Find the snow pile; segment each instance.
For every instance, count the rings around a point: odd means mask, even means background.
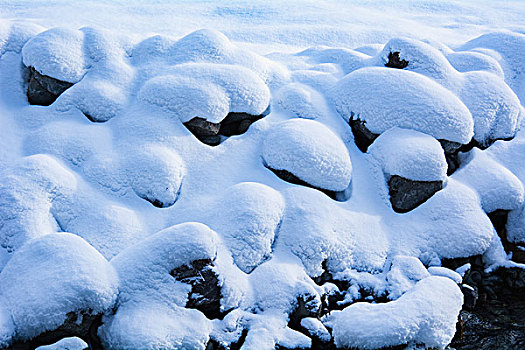
[[[462,143],[468,143],[473,135],[473,123],[471,114],[459,98],[442,86],[428,78],[419,74],[402,70],[372,67],[357,70],[349,74],[339,81],[332,91],[332,99],[339,113],[347,120],[351,118],[358,119],[366,122],[366,126],[371,132],[379,134],[393,127],[411,129],[425,133],[440,139]]]
[[[307,183],[315,187],[335,191],[343,191],[349,186],[351,179],[352,167],[349,155],[344,144],[331,130],[319,122],[297,118],[282,123],[271,129],[264,142],[262,157],[266,166],[276,170],[286,170]]]
[[[441,181],[446,177],[447,169],[447,164],[443,150],[437,140],[430,136],[416,131],[397,128],[392,128],[380,135],[369,148],[368,153],[372,155],[380,164],[386,174],[393,175],[398,175],[411,180],[420,181]]]
[[[424,344],[428,347],[444,348],[452,339],[455,333],[456,317],[460,310],[463,302],[463,296],[458,286],[448,278],[438,277],[426,277],[397,300],[384,304],[355,303],[341,311],[337,311],[330,315],[328,323],[333,326],[333,333],[336,347],[355,347],[365,349],[374,349],[389,346],[408,344]]]
[[[21,339],[29,339],[43,332],[53,330],[64,323],[69,312],[83,312],[95,315],[108,311],[114,306],[118,292],[118,282],[116,272],[105,259],[97,251],[78,236],[68,233],[57,233],[45,235],[28,243],[18,250],[9,261],[0,274],[0,301],[10,313],[16,328],[16,336]]]

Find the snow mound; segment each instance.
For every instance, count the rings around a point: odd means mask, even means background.
[[[65,338],[55,343],[55,344],[43,346],[38,347],[37,350],[83,350],[87,348],[88,348],[88,344],[81,339],[77,337],[71,337],[69,338]]]
[[[303,181],[317,188],[335,191],[344,191],[349,185],[351,180],[352,168],[349,154],[344,144],[339,137],[332,132],[329,128],[319,122],[303,119],[292,119],[281,123],[270,130],[264,142],[262,156],[266,166],[272,169],[288,171]]]
[[[397,255],[392,260],[390,270],[386,276],[388,295],[389,299],[396,300],[413,287],[416,283],[430,275],[429,273],[419,259],[414,257]]]
[[[363,349],[374,349],[384,347],[408,344],[410,345],[423,344],[427,347],[443,348],[450,343],[455,333],[457,318],[463,302],[463,296],[460,289],[454,282],[447,278],[431,276],[423,279],[397,300],[384,304],[355,303],[341,311],[335,311],[328,318],[328,323],[333,326],[333,333],[336,347],[355,347]]]
[[[38,25],[30,22],[19,22],[0,20],[0,57],[7,52],[14,52],[19,53],[27,41],[45,29]]]
[[[431,136],[412,130],[397,128],[393,128],[386,131],[379,136],[369,148],[368,152],[380,163],[383,170],[386,174],[393,175],[398,175],[411,180],[420,181],[441,181],[445,179],[447,171],[447,164],[443,150],[439,142]]]
[[[139,92],[140,99],[167,109],[175,114],[184,122],[188,121],[195,117],[200,117],[215,123],[222,121],[229,112],[241,112],[254,115],[260,115],[267,109],[270,99],[270,92],[264,81],[251,71],[241,66],[198,63],[190,63],[173,67],[168,70],[169,75],[156,77],[146,82]]]
[[[284,210],[284,201],[280,193],[270,187],[256,183],[241,183],[231,187],[207,209],[202,221],[215,231],[221,235],[232,254],[235,263],[242,271],[249,273],[257,266],[270,257],[277,229],[280,224]]]
[[[25,65],[33,67],[40,73],[62,81],[73,83],[80,81],[86,72],[89,65],[90,64],[84,53],[84,33],[80,31],[63,28],[54,28],[41,33],[34,37],[26,43],[22,50],[23,61]]]
[[[157,207],[169,207],[175,203],[180,193],[184,175],[186,170],[183,162],[178,154],[166,147],[150,143],[128,153],[125,160],[126,166],[125,174],[127,174],[129,181],[134,192],[140,197],[147,200]]]
[[[502,78],[504,77],[504,72],[497,60],[490,56],[480,52],[472,51],[461,51],[457,52],[453,52],[446,56],[446,57],[455,69],[460,72],[481,71],[486,71],[494,74]]]
[[[112,308],[116,300],[118,292],[118,282],[116,273],[107,261],[92,247],[81,238],[69,233],[55,233],[45,235],[29,242],[16,252],[0,274],[0,298],[10,312],[16,328],[17,338],[28,339],[48,330],[53,330],[64,323],[67,313],[84,311],[93,314],[102,313]]]
[[[324,115],[322,108],[326,105],[326,101],[320,93],[314,89],[306,85],[298,83],[292,83],[285,86],[278,91],[275,96],[276,102],[282,109],[290,113],[294,117],[309,119],[318,119]]]
[[[395,126],[418,131],[428,134],[437,138],[467,144],[473,136],[473,123],[472,116],[464,104],[451,92],[427,77],[409,71],[385,68],[371,67],[357,70],[349,74],[339,81],[331,92],[331,96],[337,110],[346,121],[352,118],[359,119],[366,122],[366,126],[371,132],[379,134]]]
[[[473,149],[468,164],[455,173],[453,177],[476,190],[480,197],[483,210],[488,213],[492,212],[499,209],[507,210],[511,210],[520,208],[524,201],[525,191],[522,183],[513,173],[493,159],[484,151]]]
[[[287,190],[284,194],[287,205],[277,241],[278,245],[285,245],[296,255],[300,258],[308,274],[315,277],[321,275],[323,271],[322,265],[325,261],[330,272],[335,273],[342,271],[347,268],[372,272],[381,270],[385,261],[389,246],[388,239],[379,217],[349,211],[339,207],[336,203],[317,191],[301,187]]]

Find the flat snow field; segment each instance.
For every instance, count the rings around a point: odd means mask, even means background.
[[[481,255],[484,268],[519,267],[502,245],[525,248],[525,2],[521,1],[130,1],[38,1],[0,0],[0,348],[82,349],[89,346],[94,349],[245,349],[315,349],[321,346],[368,349],[396,346],[444,349],[452,340],[464,300],[462,280],[470,265],[453,270],[441,265],[452,259]],[[487,214],[507,210],[506,236],[500,238]]]

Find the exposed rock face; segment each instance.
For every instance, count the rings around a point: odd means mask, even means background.
[[[192,285],[191,293],[188,296],[187,308],[193,308],[202,312],[207,318],[211,319],[222,318],[225,314],[220,310],[221,289],[219,285],[218,277],[212,268],[214,263],[209,259],[194,260],[190,265],[184,265],[174,269],[171,273],[177,280]]]
[[[202,142],[211,146],[216,146],[220,144],[222,140],[221,136],[228,137],[236,135],[240,135],[246,132],[251,124],[270,113],[270,109],[269,107],[260,115],[254,115],[243,113],[231,112],[219,123],[212,123],[201,117],[195,117],[184,124],[188,129],[193,134]]]
[[[61,81],[51,77],[41,74],[33,67],[29,67],[29,81],[27,89],[27,95],[29,103],[33,105],[38,105],[47,106],[53,103],[58,97],[61,94],[66,90],[73,85],[72,83]]]
[[[509,211],[507,210],[497,210],[487,214],[489,217],[495,229],[498,234],[507,253],[512,253],[512,260],[519,263],[525,263],[525,247],[521,245],[510,242],[507,238],[507,231],[506,227]]]
[[[67,318],[65,322],[55,330],[45,332],[32,339],[13,343],[11,348],[18,350],[31,350],[43,345],[47,345],[55,343],[64,338],[71,337],[77,337],[82,339],[88,343],[90,349],[98,350],[103,348],[97,335],[97,330],[100,325],[102,315],[92,315],[87,312],[81,312],[77,313],[71,312],[67,314]]]
[[[435,193],[443,188],[443,181],[416,181],[407,179],[397,175],[393,175],[388,182],[390,198],[393,208],[396,212],[403,213],[410,211],[422,204],[435,194]]]
[[[354,136],[354,140],[358,148],[364,153],[366,153],[369,147],[379,135],[371,132],[366,126],[366,122],[356,118],[352,115],[349,120],[349,124]]]
[[[409,63],[409,62],[405,60],[400,58],[400,52],[390,52],[388,57],[388,61],[385,65],[386,67],[399,69],[403,69],[407,67]]]
[[[447,170],[447,175],[451,175],[459,168],[460,164],[459,156],[458,154],[461,149],[463,145],[457,142],[450,141],[446,140],[438,140],[443,148],[448,167]]]
[[[337,192],[324,189],[313,186],[310,184],[302,180],[290,172],[286,170],[280,170],[269,168],[272,172],[276,174],[278,177],[287,182],[294,184],[308,187],[316,189],[324,193],[331,198],[335,200],[337,196]]]

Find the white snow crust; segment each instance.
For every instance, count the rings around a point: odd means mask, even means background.
[[[400,345],[445,348],[451,340],[462,301],[460,274],[441,266],[441,260],[482,255],[487,268],[512,264],[486,213],[508,209],[507,241],[525,246],[524,163],[525,135],[521,129],[525,113],[524,22],[519,3],[493,4],[485,0],[476,8],[450,0],[434,4],[355,1],[347,4],[325,1],[247,3],[131,1],[125,7],[93,0],[88,7],[60,1],[26,3],[0,0],[0,204],[0,347],[8,347],[61,326],[70,313],[104,315],[97,334],[107,349],[206,349],[210,339],[226,347],[244,338],[243,349],[310,348],[314,337],[328,341],[333,336],[337,346],[368,349]],[[176,280],[170,272],[199,259],[209,259],[220,283],[222,319],[208,319],[201,311],[186,307],[191,285]],[[400,214],[392,210],[384,173],[419,181],[443,181],[445,187],[411,212]],[[223,138],[216,148],[202,143],[182,124],[197,116],[218,124],[231,112],[262,116],[244,134]],[[35,68],[41,74],[73,84],[49,106],[29,105],[26,95],[28,72],[23,66]],[[324,294],[342,293],[341,310],[322,318],[306,317],[301,320],[304,334],[287,326],[301,298],[313,312],[320,311]],[[359,118],[372,133],[379,134],[365,155],[357,149],[348,121]],[[458,154],[460,168],[449,177],[441,139],[475,147]],[[284,182],[269,169],[288,171],[313,188]],[[396,52],[409,63],[404,69],[385,68],[390,52]],[[46,348],[63,349],[84,346],[79,339],[65,339]],[[336,201],[318,189],[336,193]],[[513,25],[493,19],[506,17]]]

